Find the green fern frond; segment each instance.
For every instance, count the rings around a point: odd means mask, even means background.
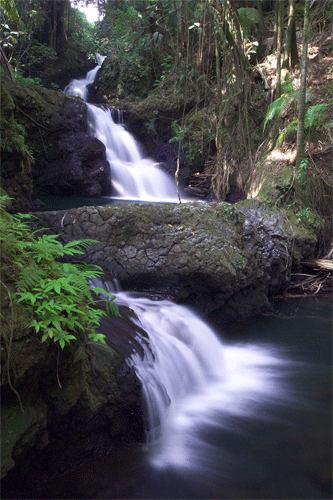
[[[287,94],[293,97],[294,97],[295,90],[292,84],[293,80],[292,78],[281,83],[281,93],[283,94]]]
[[[64,251],[67,255],[67,252],[71,252],[75,250],[78,252],[76,253],[82,253],[82,249],[86,249],[91,246],[95,244],[100,243],[96,240],[90,239],[86,239],[84,240],[79,240],[70,242],[64,245]]]
[[[28,266],[21,269],[19,278],[17,282],[17,288],[23,291],[27,291],[32,289],[40,280],[45,274],[45,271],[34,264]]]
[[[273,119],[275,115],[281,116],[286,110],[288,107],[290,103],[290,97],[288,94],[284,94],[270,104],[267,109],[263,126],[264,131],[267,124],[267,122]]]
[[[329,104],[325,103],[324,103],[316,105],[310,106],[307,110],[305,114],[304,121],[304,127],[307,128],[312,128],[322,124],[325,119],[324,111],[329,107]]]
[[[298,120],[296,117],[288,126],[283,129],[279,136],[277,140],[276,146],[280,146],[283,141],[291,135],[296,132],[297,132],[297,128]]]
[[[313,89],[307,89],[306,91],[305,100],[305,104],[309,103],[313,97],[314,91],[313,93]],[[300,97],[300,92],[299,90],[295,90],[293,94],[293,97],[296,102],[298,102]]]

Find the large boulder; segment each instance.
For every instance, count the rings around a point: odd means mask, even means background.
[[[239,319],[248,317],[269,307],[269,297],[284,290],[289,282],[293,259],[296,255],[309,256],[314,252],[317,237],[310,232],[293,226],[284,213],[275,207],[271,208],[255,200],[249,200],[235,205],[224,203],[191,203],[175,205],[118,205],[98,207],[85,207],[66,211],[39,213],[38,225],[59,234],[64,241],[87,238],[94,238],[98,243],[89,249],[84,257],[85,261],[102,266],[106,273],[117,277],[124,289],[161,292],[178,302],[195,306],[205,313],[224,307],[226,316]]]
[[[12,146],[9,152],[2,150],[2,171],[3,187],[9,195],[19,201],[19,208],[28,211],[31,207],[32,200],[46,194],[55,195],[72,195],[88,197],[97,197],[107,194],[109,178],[109,166],[106,160],[105,147],[99,140],[88,134],[86,115],[86,103],[80,99],[55,91],[36,86],[17,83],[13,84],[8,77],[2,76],[2,108],[5,103],[6,114],[2,117],[3,127],[7,134],[10,126],[18,125],[18,132],[14,131],[19,138],[15,141],[19,144],[24,140],[26,150],[32,154],[24,164]],[[22,156],[22,148],[18,151]]]
[[[2,405],[1,418],[2,439],[1,448],[1,478],[18,463],[21,463],[36,450],[43,450],[49,443],[57,440],[64,445],[63,455],[66,456],[66,447],[70,444],[81,456],[110,449],[117,443],[144,441],[143,418],[141,406],[141,389],[140,384],[134,372],[126,363],[126,359],[136,347],[135,337],[139,327],[131,321],[133,314],[126,306],[120,306],[121,317],[104,317],[99,330],[106,335],[106,345],[85,345],[73,342],[61,352],[53,342],[41,342],[37,335],[32,335],[28,320],[23,309],[19,308],[16,313],[10,351],[8,351],[6,330],[2,339],[1,360],[4,372],[1,382]],[[114,339],[114,330],[122,333],[121,338]],[[69,463],[74,458],[68,457]]]

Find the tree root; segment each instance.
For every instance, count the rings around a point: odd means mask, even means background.
[[[309,296],[313,296],[322,293],[332,293],[333,287],[333,272],[325,270],[326,271],[321,271],[317,274],[313,275],[298,273],[291,273],[292,280],[286,292],[285,297],[301,297],[305,295]]]

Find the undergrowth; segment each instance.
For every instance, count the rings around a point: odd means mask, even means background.
[[[15,309],[19,304],[23,304],[30,319],[28,328],[32,328],[40,337],[42,342],[51,339],[63,349],[65,345],[78,339],[80,332],[88,332],[88,341],[105,343],[104,336],[96,331],[101,317],[108,314],[119,315],[118,307],[113,303],[114,297],[107,292],[97,288],[93,289],[96,294],[103,292],[108,298],[106,311],[97,307],[97,302],[92,293],[89,280],[101,276],[104,272],[99,266],[74,263],[58,262],[60,258],[84,254],[84,249],[97,242],[93,240],[81,240],[68,243],[64,245],[58,241],[58,235],[37,235],[38,231],[32,232],[29,225],[33,216],[26,214],[9,215],[2,207],[8,197],[2,196],[0,210],[1,220],[0,233],[1,255],[1,278],[0,283],[4,298],[2,311],[11,310],[10,318],[1,317],[4,324],[10,327],[10,337],[13,337]],[[12,339],[6,338],[7,348]]]

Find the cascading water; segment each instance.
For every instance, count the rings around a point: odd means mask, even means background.
[[[138,144],[130,133],[124,127],[123,123],[115,123],[110,109],[98,107],[87,103],[88,114],[87,112],[88,127],[90,134],[100,140],[106,146],[106,157],[110,165],[111,189],[111,197],[117,199],[160,202],[179,202],[175,181],[160,169],[157,163],[148,158],[144,158]],[[88,85],[93,83],[105,57],[98,55],[99,66],[88,72],[85,78],[71,81],[64,91],[69,94],[81,97],[86,101],[88,93]]]
[[[88,85],[94,82],[98,71],[101,67],[106,56],[101,56],[100,54],[96,54],[96,57],[98,64],[96,67],[88,72],[85,78],[79,79],[74,79],[65,87],[64,92],[71,95],[81,97],[86,102],[88,95]]]
[[[116,292],[116,303],[126,305],[136,313],[138,326],[148,333],[149,342],[138,332],[136,338],[144,353],[133,353],[127,362],[135,371],[142,385],[142,392],[146,413],[147,451],[151,465],[158,470],[170,468],[207,474],[217,473],[215,466],[221,459],[221,445],[215,445],[206,435],[224,432],[231,434],[236,431],[236,419],[274,420],[274,408],[285,405],[290,405],[294,395],[287,378],[298,365],[272,346],[248,344],[230,345],[224,344],[207,324],[188,308],[173,303],[167,300],[152,300],[139,294]],[[223,473],[218,465],[219,477]],[[106,287],[97,283],[93,286]]]
[[[135,199],[145,201],[165,201],[173,202],[178,201],[175,182],[164,172],[159,168],[157,163],[148,158],[144,158],[141,152],[138,144],[130,133],[124,128],[123,124],[119,124],[115,123],[112,117],[112,110],[100,108],[87,103],[88,111],[88,127],[91,134],[105,144],[106,148],[106,157],[110,165],[112,184],[112,197],[117,198],[131,200]]]

